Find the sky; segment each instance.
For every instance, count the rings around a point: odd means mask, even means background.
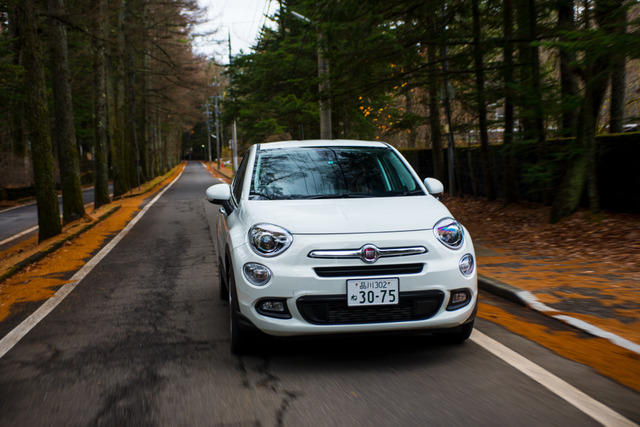
[[[197,30],[202,31],[218,30],[216,34],[196,41],[195,48],[197,52],[210,56],[216,56],[221,63],[228,63],[228,39],[230,34],[232,54],[237,55],[241,49],[246,53],[250,51],[251,46],[255,44],[261,27],[266,23],[270,22],[264,15],[271,16],[278,8],[278,0],[198,0],[200,7],[207,10],[206,16],[207,22]]]

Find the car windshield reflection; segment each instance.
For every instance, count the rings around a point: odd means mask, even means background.
[[[366,147],[305,147],[291,150],[271,149],[257,151],[249,198],[253,200],[317,199],[411,196],[425,194],[407,167],[391,149]]]

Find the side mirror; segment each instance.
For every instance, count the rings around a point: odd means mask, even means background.
[[[429,193],[438,199],[440,199],[440,198],[444,192],[444,188],[442,183],[438,180],[434,178],[425,178],[424,183]]]
[[[210,203],[221,205],[229,215],[234,210],[230,202],[231,198],[231,190],[229,185],[223,183],[211,186],[206,190],[205,197]]]
[[[231,197],[230,185],[226,184],[216,184],[209,187],[206,191],[206,199],[211,203],[218,204],[222,204],[223,201],[229,201]]]

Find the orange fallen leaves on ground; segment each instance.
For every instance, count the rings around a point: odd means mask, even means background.
[[[573,331],[553,331],[542,325],[515,316],[497,307],[488,304],[480,303],[479,310],[480,317],[497,323],[518,334],[538,343],[564,357],[592,367],[602,374],[617,381],[622,384],[640,392],[640,357],[632,351],[613,345],[606,339],[594,337],[586,338]]]

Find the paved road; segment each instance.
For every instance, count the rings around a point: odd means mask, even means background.
[[[179,181],[162,196],[117,246],[59,306],[0,360],[0,425],[263,425],[267,426],[336,425],[424,426],[432,425],[599,425],[590,416],[482,347],[476,335],[462,346],[444,346],[426,337],[405,337],[277,341],[265,341],[256,356],[235,357],[229,352],[227,307],[217,296],[214,240],[216,207],[203,201],[204,189],[214,181],[199,163],[189,164]],[[564,360],[539,346],[480,319],[478,330],[539,364],[635,422],[640,421],[640,399],[638,394],[603,378],[586,367]]]
[[[0,211],[0,246],[8,239],[18,234],[37,226],[38,222],[37,213],[37,206],[34,202],[25,205]],[[85,204],[94,202],[94,192],[93,188],[83,190],[83,199]],[[62,198],[59,196],[60,206],[60,212],[62,212]],[[112,185],[109,190],[112,191]]]

